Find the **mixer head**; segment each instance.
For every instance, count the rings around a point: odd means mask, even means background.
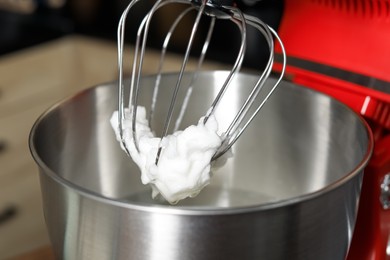
[[[190,32],[175,86],[173,91],[162,132],[158,135],[162,138],[168,135],[168,131],[174,132],[178,130],[187,107],[198,72],[200,71],[213,35],[215,23],[222,20],[229,21],[237,27],[241,37],[239,48],[231,69],[226,78],[222,80],[221,88],[215,97],[209,108],[205,108],[204,124],[206,123],[215,110],[236,74],[240,72],[241,66],[244,59],[247,42],[247,27],[252,27],[266,39],[270,55],[265,68],[260,68],[259,77],[246,100],[242,105],[229,126],[222,131],[223,143],[214,155],[213,160],[219,157],[230,149],[251,122],[275,89],[283,77],[285,64],[285,57],[283,45],[277,33],[270,27],[259,19],[242,13],[231,0],[158,0],[146,13],[139,25],[136,35],[131,77],[128,88],[130,89],[127,106],[130,111],[132,123],[131,128],[135,147],[139,153],[136,124],[137,118],[138,97],[144,68],[144,57],[147,50],[147,42],[153,18],[162,7],[168,7],[177,5],[184,6],[183,10],[173,21],[163,41],[160,59],[156,74],[156,79],[151,108],[149,112],[149,123],[153,119],[159,94],[159,88],[161,76],[168,47],[171,43],[171,39],[179,24],[183,23],[184,18],[193,17],[193,25],[188,28]],[[118,128],[122,141],[122,146],[129,156],[129,150],[124,141],[125,99],[125,85],[123,63],[126,19],[131,11],[142,0],[133,0],[124,11],[119,22],[118,31],[118,50],[119,84]],[[183,76],[187,71],[187,67],[196,37],[197,37],[201,20],[206,17],[209,24],[207,33],[203,41],[203,46],[199,55],[196,69],[191,72],[191,82],[183,83]],[[260,98],[258,97],[269,77],[274,63],[274,38],[278,41],[284,57],[283,68],[278,79],[272,83],[272,87],[266,89],[267,93]],[[178,97],[179,90],[184,88],[187,93],[182,101],[177,113],[175,126],[171,126]],[[161,145],[155,158],[157,165],[162,149]]]

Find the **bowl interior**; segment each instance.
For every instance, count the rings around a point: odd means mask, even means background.
[[[209,208],[253,206],[301,197],[314,192],[320,192],[330,186],[356,174],[356,169],[366,163],[372,142],[366,125],[363,120],[344,105],[329,97],[288,82],[282,82],[255,119],[233,147],[233,157],[229,158],[224,165],[213,170],[211,182],[197,197],[182,201],[175,207],[202,207]],[[134,204],[165,204],[162,200],[152,200],[150,188],[141,183],[139,170],[120,148],[109,122],[111,115],[117,108],[117,84],[113,83],[91,88],[64,101],[52,108],[39,119],[33,129],[30,142],[34,157],[45,173],[48,169],[62,180],[74,184],[78,188],[97,195]],[[198,78],[182,124],[184,126],[197,123],[199,117],[205,114],[227,74],[221,71],[201,73]],[[217,109],[216,114],[222,132],[227,127],[257,79],[254,75],[240,74],[233,81]],[[152,124],[157,134],[161,129],[172,89],[177,79],[177,74],[164,74],[155,116]],[[142,88],[140,94],[140,104],[150,107],[154,75],[142,78]],[[265,93],[275,80],[271,79],[265,87]],[[186,75],[183,82],[188,84],[191,80],[190,75]],[[178,106],[185,91],[179,93]]]

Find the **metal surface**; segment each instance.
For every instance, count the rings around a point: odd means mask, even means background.
[[[165,55],[170,44],[172,36],[180,23],[189,28],[190,33],[178,74],[170,99],[164,99],[169,105],[166,109],[165,121],[161,122],[163,129],[157,132],[157,136],[162,138],[168,135],[168,133],[177,131],[181,124],[183,114],[187,112],[187,105],[198,77],[198,72],[201,68],[213,35],[215,22],[230,21],[240,33],[240,45],[237,55],[235,50],[231,51],[235,61],[229,74],[222,78],[224,81],[215,93],[213,101],[206,110],[203,121],[206,122],[221,102],[235,75],[240,72],[241,65],[245,58],[245,52],[248,41],[247,36],[247,27],[253,29],[255,33],[263,37],[267,42],[266,46],[258,46],[270,50],[266,66],[260,70],[258,80],[252,83],[252,89],[242,106],[236,113],[231,122],[224,131],[223,142],[213,157],[213,161],[228,151],[246,129],[277,87],[283,77],[286,63],[286,56],[283,45],[276,31],[256,17],[244,14],[233,2],[226,1],[200,0],[159,0],[148,10],[146,6],[144,16],[140,24],[130,24],[137,29],[135,49],[133,54],[131,81],[127,84],[123,83],[124,72],[123,68],[124,60],[124,50],[126,18],[139,10],[134,11],[136,5],[142,1],[134,0],[128,4],[121,17],[118,27],[118,65],[119,69],[118,126],[122,145],[126,153],[130,156],[129,149],[124,139],[124,132],[125,108],[129,109],[132,122],[131,127],[134,145],[139,153],[136,124],[137,118],[138,95],[141,86],[140,79],[143,74],[143,64],[151,22],[156,13],[165,6],[175,7],[187,5],[172,23],[165,37],[161,52],[161,56],[154,85],[153,98],[148,118],[152,121],[155,114],[155,103],[160,97],[160,81]],[[209,17],[209,26],[207,35],[203,41],[203,47],[198,59],[198,67],[193,73],[192,80],[184,84],[183,79],[194,43],[200,40],[198,31],[201,20]],[[267,82],[273,67],[274,57],[274,37],[279,44],[281,50],[282,67],[279,79]],[[159,160],[160,154],[163,148],[160,143],[156,157],[156,165]],[[177,94],[184,87],[187,94],[180,99]],[[265,84],[274,86],[267,88],[268,93],[260,95]],[[126,87],[130,89],[128,96],[124,94]],[[151,129],[155,129],[155,125],[151,125]],[[191,15],[196,17],[188,20]],[[175,127],[171,126],[175,120]],[[129,100],[127,105],[124,100]],[[262,102],[258,101],[262,96]],[[174,112],[179,109],[179,113]]]
[[[53,107],[38,119],[31,132],[30,139],[31,153],[39,166],[45,217],[53,247],[58,259],[275,259],[345,259],[354,226],[364,166],[370,157],[373,145],[371,133],[364,121],[344,105],[328,97],[283,81],[267,104],[233,148],[233,157],[228,159],[225,165],[215,171],[211,183],[196,198],[184,200],[175,206],[165,205],[151,199],[149,187],[142,186],[138,169],[121,150],[109,123],[110,116],[117,107],[117,92],[116,83],[96,87],[83,92]],[[207,104],[212,101],[213,92],[227,72],[208,72],[199,74],[198,87],[188,107],[192,113],[184,118],[185,124],[195,123],[203,112],[198,103]],[[238,74],[216,113],[222,127],[230,122],[228,111],[237,109],[247,96],[248,87],[256,80],[255,76]],[[140,103],[149,105],[154,77],[146,77],[142,82],[144,91],[140,95]],[[163,75],[162,84],[164,88],[173,87],[177,74]],[[158,106],[165,106],[164,96]],[[185,75],[183,80],[191,80],[191,76]],[[163,118],[157,114],[155,119]]]
[[[384,176],[383,180],[380,186],[380,190],[381,192],[380,197],[380,201],[384,210],[386,210],[390,208],[390,173],[385,175]]]

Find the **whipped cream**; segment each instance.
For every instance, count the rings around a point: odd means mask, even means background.
[[[130,155],[141,171],[141,179],[143,184],[151,186],[153,199],[160,193],[169,203],[174,204],[183,199],[196,196],[210,181],[211,173],[211,160],[213,156],[222,143],[222,139],[218,132],[218,124],[215,117],[212,114],[208,119],[206,125],[203,122],[204,117],[200,118],[198,124],[189,126],[185,130],[176,132],[163,138],[155,137],[149,126],[146,116],[146,111],[144,107],[138,105],[136,120],[136,137],[139,150],[136,148],[132,132],[132,114],[129,109],[125,109],[125,115],[123,123],[123,138]],[[116,138],[121,144],[122,149],[124,149],[119,133],[118,122],[118,113],[116,110],[112,116],[110,122],[116,134]],[[159,146],[163,147],[157,165],[156,164],[156,157]]]

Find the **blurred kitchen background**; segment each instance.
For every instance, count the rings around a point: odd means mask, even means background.
[[[71,34],[81,34],[115,41],[117,25],[120,15],[129,1],[123,0],[85,0],[81,1],[73,0],[0,0],[0,23],[1,27],[0,42],[0,54],[6,54],[26,47]],[[277,29],[283,8],[283,0],[243,0],[238,0],[237,5],[246,13],[259,17],[265,22]],[[218,36],[213,38],[214,44],[210,52],[210,58],[223,61],[232,48],[225,42],[239,42],[239,38],[226,27],[222,28],[217,28]],[[246,66],[256,67],[266,54],[267,48],[258,48],[265,43],[260,35],[249,32],[250,43],[247,52],[253,55],[253,59],[247,60]],[[156,19],[162,28],[166,25],[165,20],[171,18],[173,14],[177,13],[177,10],[172,10],[170,15],[163,14]],[[182,49],[185,43],[180,41],[175,47]],[[158,32],[154,31],[151,35],[161,38]],[[154,48],[160,43],[152,39],[151,43],[155,42]],[[139,17],[129,18],[130,23]]]
[[[0,0],[0,259],[20,259],[15,257],[49,245],[43,217],[39,185],[38,170],[29,152],[28,143],[29,132],[37,117],[55,102],[73,94],[81,89],[105,82],[115,80],[117,76],[116,35],[117,25],[120,15],[129,1],[118,0]],[[283,8],[282,0],[262,0],[254,3],[236,2],[244,12],[257,16],[277,30]],[[227,28],[217,28],[218,34],[211,47],[209,58],[218,63],[225,63],[231,54],[233,47],[240,40]],[[264,40],[248,32],[250,41],[247,52],[248,59],[244,65],[249,68],[256,68],[264,64],[267,49]],[[170,10],[156,20],[161,28],[165,26],[165,20],[174,17],[178,10]],[[157,47],[160,35],[158,30],[151,32],[151,47]],[[169,50],[173,52],[184,49],[186,42],[179,39],[174,47]],[[139,18],[134,17],[129,19],[130,23]],[[22,259],[49,259],[44,257]],[[182,28],[183,33],[189,30]],[[133,41],[129,37],[128,44]]]

